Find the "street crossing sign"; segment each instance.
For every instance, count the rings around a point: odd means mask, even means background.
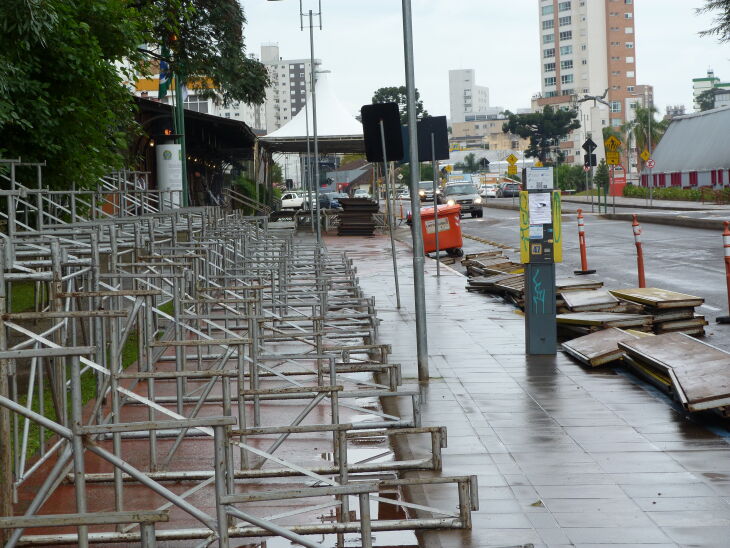
[[[650,154],[646,147],[640,155],[641,159],[645,162],[647,162],[650,158]]]
[[[516,175],[518,171],[518,169],[516,165],[509,165],[507,169],[507,174],[510,175]]]
[[[607,152],[614,152],[618,151],[618,149],[622,142],[617,138],[612,135],[604,141],[604,145]]]
[[[509,164],[512,165],[516,164],[518,162],[518,158],[513,154],[510,154],[506,159]]]
[[[590,138],[589,138],[583,143],[582,147],[588,154],[592,154],[595,150],[597,148],[597,144]]]

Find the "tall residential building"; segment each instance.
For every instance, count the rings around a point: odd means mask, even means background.
[[[698,78],[693,78],[693,105],[696,112],[700,111],[700,105],[698,101],[699,95],[706,91],[712,89],[730,91],[730,82],[722,82],[720,78],[715,76],[713,69],[708,69],[706,77]],[[716,103],[715,108],[721,106]]]
[[[460,123],[468,121],[483,120],[490,116],[496,116],[502,110],[498,107],[489,108],[489,89],[485,86],[480,86],[476,84],[474,69],[449,70],[450,117],[450,123]]]
[[[540,108],[547,104],[570,108],[578,108],[582,128],[560,145],[571,162],[582,163],[580,144],[590,135],[596,142],[602,141],[601,132],[606,125],[617,127],[634,118],[633,110],[643,101],[643,93],[638,93],[636,82],[636,56],[633,0],[538,0],[542,93],[535,99],[535,107]],[[600,97],[605,95],[605,104],[598,100],[579,101],[587,96]]]
[[[261,62],[266,65],[271,79],[271,85],[266,91],[265,111],[267,133],[271,133],[291,120],[306,104],[307,93],[311,91],[310,77],[311,73],[311,59],[293,59],[285,60],[280,57],[278,44],[272,43],[261,45]],[[315,68],[321,64],[320,60],[315,59]]]

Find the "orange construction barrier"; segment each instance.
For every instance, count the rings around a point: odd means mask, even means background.
[[[577,209],[578,217],[578,226],[580,250],[581,266],[581,270],[576,270],[573,272],[577,275],[593,274],[597,271],[593,269],[588,269],[585,234],[585,227],[584,218],[582,213],[583,209]]]
[[[646,286],[644,268],[643,253],[641,239],[641,227],[637,218],[637,214],[633,214],[633,220],[632,224],[635,243],[637,250],[637,257],[638,279],[640,288],[645,288]]]

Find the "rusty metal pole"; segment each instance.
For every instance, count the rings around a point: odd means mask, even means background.
[[[597,271],[593,269],[588,269],[585,235],[585,226],[583,214],[582,215],[583,210],[579,208],[577,212],[579,240],[581,264],[581,269],[573,271],[577,275],[583,275],[592,274]]]
[[[724,221],[723,243],[724,249],[724,259],[726,274],[727,291],[728,301],[728,315],[719,317],[716,318],[717,323],[730,324],[730,221]]]
[[[638,280],[640,289],[646,287],[644,268],[643,252],[641,240],[641,227],[637,218],[637,214],[633,214],[633,220],[632,224],[637,252],[637,258]]]

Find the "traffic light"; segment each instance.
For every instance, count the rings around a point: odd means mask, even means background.
[[[584,165],[587,167],[593,167],[597,166],[597,161],[596,154],[585,154],[584,157]]]

